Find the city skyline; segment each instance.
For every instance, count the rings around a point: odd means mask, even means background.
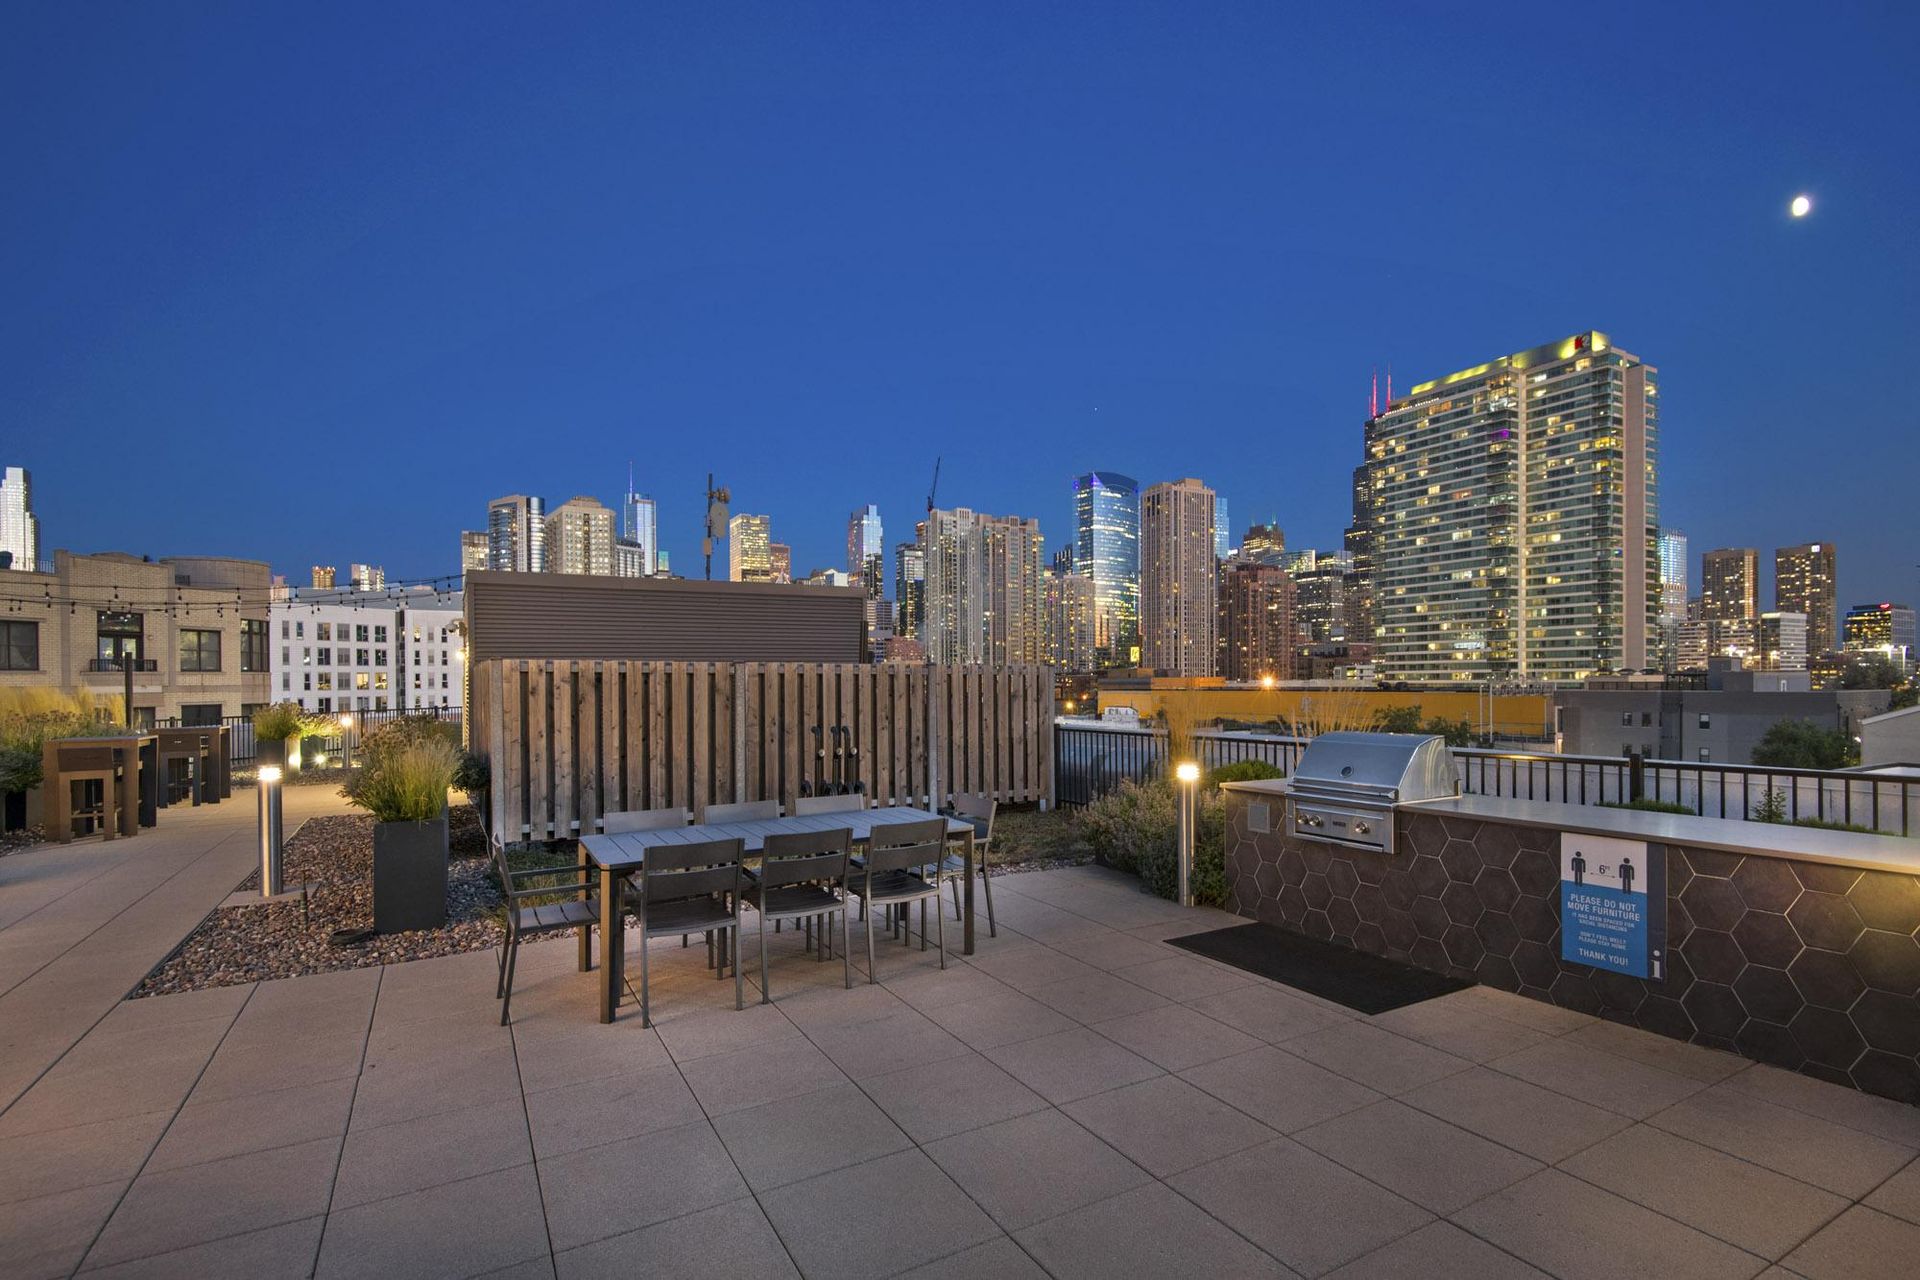
[[[1148,11],[980,16],[706,12],[682,25],[638,10],[562,27],[500,9],[472,21],[461,59],[440,58],[444,24],[427,10],[391,15],[380,42],[287,11],[136,13],[107,25],[55,8],[26,13],[0,57],[8,171],[51,198],[25,203],[0,246],[16,319],[0,358],[9,393],[3,461],[32,470],[46,548],[245,551],[290,569],[330,555],[329,527],[381,527],[395,574],[443,573],[475,504],[503,491],[619,498],[621,466],[633,456],[673,565],[696,568],[705,473],[780,522],[802,567],[839,564],[840,518],[869,501],[900,534],[922,512],[934,457],[945,456],[942,502],[1033,515],[1057,538],[1062,484],[1096,466],[1153,481],[1198,474],[1247,522],[1278,517],[1300,545],[1334,546],[1346,521],[1346,459],[1376,365],[1404,384],[1588,324],[1619,335],[1666,372],[1662,506],[1700,547],[1838,542],[1842,603],[1920,596],[1903,468],[1861,461],[1914,426],[1893,369],[1911,345],[1920,256],[1905,229],[1920,183],[1859,120],[1915,118],[1920,92],[1904,64],[1920,15],[1888,12],[1873,36],[1812,11],[1729,25],[1708,13],[1627,6],[1599,27],[1570,11],[1488,31],[1436,10],[1365,25],[1273,8],[1210,24]],[[381,462],[326,490],[326,520],[285,520],[288,491],[372,442]],[[219,502],[176,504],[156,529],[149,504],[98,501],[100,456],[156,493],[217,493]],[[1605,121],[1624,141],[1597,188],[1574,121]],[[290,86],[325,92],[343,61],[365,68],[340,110],[314,117]],[[1489,59],[1514,74],[1436,89],[1434,68]],[[1859,449],[1806,449],[1808,431],[1862,434]],[[1424,193],[1417,217],[1380,197],[1387,183]],[[1804,189],[1814,212],[1793,220],[1787,200]],[[1778,65],[1795,67],[1796,93],[1778,93]]]

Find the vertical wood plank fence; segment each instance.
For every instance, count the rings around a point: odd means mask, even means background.
[[[947,803],[958,792],[985,792],[1004,802],[1053,802],[1053,672],[1040,666],[983,667],[843,664],[489,659],[473,672],[471,744],[489,755],[494,820],[506,839],[556,839],[597,832],[602,813],[665,807],[687,807],[698,817],[712,804],[777,798],[790,812],[798,796],[828,791],[835,780],[837,745],[841,772],[877,805]]]

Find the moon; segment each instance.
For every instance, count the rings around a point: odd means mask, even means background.
[[[1805,194],[1795,195],[1790,204],[1790,215],[1796,219],[1805,217],[1810,213],[1812,206],[1811,198]]]

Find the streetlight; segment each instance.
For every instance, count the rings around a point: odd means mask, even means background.
[[[1191,874],[1194,852],[1197,800],[1197,787],[1200,777],[1200,766],[1194,761],[1185,761],[1176,765],[1178,830],[1176,855],[1177,875],[1177,895],[1180,905],[1189,907],[1193,905]]]
[[[351,770],[352,765],[350,732],[352,728],[353,719],[350,713],[342,713],[339,718],[339,723],[341,728],[342,750],[342,768]]]
[[[276,898],[283,890],[282,829],[282,770],[276,766],[266,765],[258,769],[259,802],[259,834],[261,893],[264,899]]]

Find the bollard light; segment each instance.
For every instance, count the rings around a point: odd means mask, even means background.
[[[1180,906],[1193,906],[1191,879],[1194,854],[1198,784],[1201,774],[1199,763],[1186,761],[1176,765],[1178,831],[1176,856],[1177,872],[1177,895]]]
[[[282,839],[282,769],[268,765],[258,769],[260,870],[262,898],[274,898],[283,891]]]
[[[339,718],[342,746],[342,768],[347,769],[352,769],[351,742],[351,731],[353,719],[350,713],[342,713]]]

